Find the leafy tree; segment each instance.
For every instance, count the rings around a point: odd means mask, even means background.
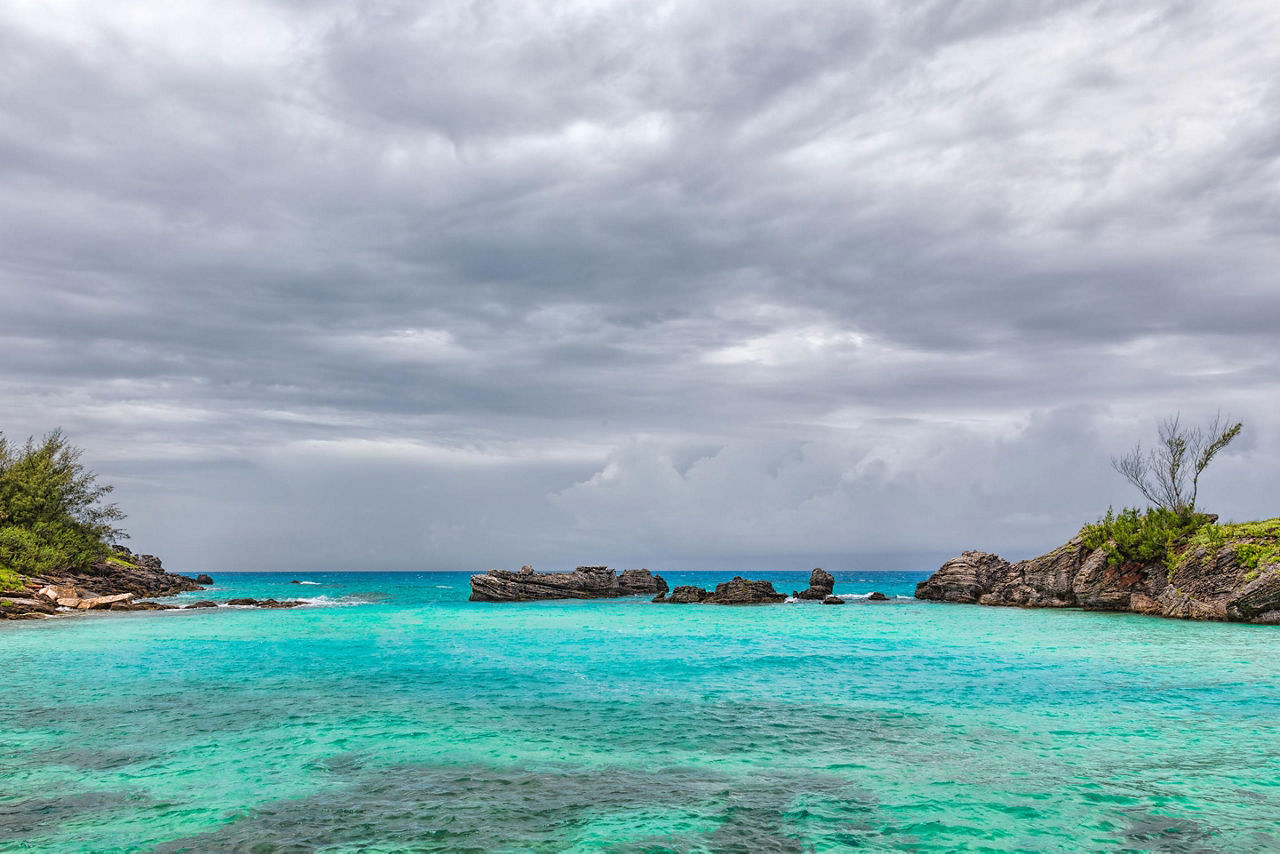
[[[110,554],[110,541],[126,535],[114,525],[125,517],[116,505],[102,502],[113,487],[97,483],[97,476],[79,462],[83,451],[70,445],[60,430],[55,430],[38,443],[30,437],[22,448],[14,447],[0,434],[0,568],[27,575],[82,568]]]
[[[1195,513],[1199,477],[1215,456],[1235,439],[1242,430],[1242,422],[1224,421],[1219,414],[1204,428],[1182,426],[1179,414],[1162,420],[1159,429],[1159,443],[1145,454],[1140,442],[1126,455],[1112,459],[1112,465],[1153,504],[1188,519]]]

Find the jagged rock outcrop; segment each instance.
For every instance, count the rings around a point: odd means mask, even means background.
[[[803,591],[793,592],[793,597],[798,599],[823,601],[833,595],[834,578],[831,574],[819,568],[815,568],[811,573],[809,579],[809,587]]]
[[[231,606],[254,607],[272,609],[288,608],[299,607],[305,603],[298,600],[278,600],[271,598],[264,600],[260,600],[248,597],[243,598],[237,598],[228,600],[226,604]],[[202,603],[195,603],[196,606]]]
[[[24,578],[22,589],[0,593],[0,619],[36,619],[56,614],[95,610],[154,610],[168,608],[157,603],[147,603],[136,601],[147,597],[175,595],[182,592],[203,589],[193,578],[166,572],[159,558],[152,555],[136,555],[126,548],[117,545],[112,556],[86,567],[61,573]]]
[[[1002,606],[1041,607],[1071,607],[1095,610],[1125,611],[1178,618],[1280,624],[1280,563],[1275,562],[1254,567],[1243,565],[1233,542],[1217,548],[1190,548],[1180,555],[1172,570],[1162,561],[1109,564],[1104,549],[1088,549],[1078,537],[1050,553],[1012,564],[993,554],[970,550],[946,562],[929,579],[917,585],[915,596],[920,599]]]
[[[689,604],[693,603],[734,605],[741,604],[764,604],[784,601],[786,596],[776,591],[770,582],[749,580],[736,575],[731,581],[717,584],[715,590],[710,592],[695,586],[679,586],[668,596],[658,596],[652,601],[675,604]]]
[[[581,566],[568,573],[537,573],[529,566],[525,566],[518,572],[495,570],[471,576],[470,583],[471,588],[470,601],[495,602],[576,599],[613,598],[631,595],[665,593],[668,589],[667,581],[645,569],[626,570],[619,574],[605,566]]]

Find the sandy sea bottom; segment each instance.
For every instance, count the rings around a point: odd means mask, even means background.
[[[853,598],[875,589],[906,597],[923,574],[837,574],[837,592],[851,596],[845,607],[798,604],[745,608],[654,605],[642,599],[500,605],[468,604],[465,574],[302,574],[315,585],[290,585],[288,576],[219,574],[217,591],[183,597],[306,596],[314,605],[289,611],[238,610],[124,614],[1,625],[0,850],[113,851],[779,851],[971,849],[1237,851],[1280,847],[1280,629],[1065,611],[1027,611]],[[767,575],[782,590],[804,587],[803,573]],[[668,581],[711,584],[727,575],[668,576]]]

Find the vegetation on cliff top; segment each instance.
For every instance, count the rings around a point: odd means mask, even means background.
[[[1159,443],[1145,454],[1140,444],[1122,458],[1113,458],[1112,463],[1153,505],[1144,511],[1126,507],[1118,514],[1109,508],[1106,515],[1095,524],[1083,526],[1079,536],[1087,549],[1103,549],[1110,564],[1163,562],[1172,575],[1193,554],[1200,550],[1215,551],[1231,546],[1240,564],[1252,570],[1280,561],[1280,519],[1238,524],[1216,524],[1217,516],[1196,512],[1199,477],[1211,461],[1240,434],[1244,425],[1217,417],[1205,428],[1186,428],[1176,416],[1164,420],[1159,427]]]
[[[29,438],[21,448],[12,444],[0,433],[0,590],[21,587],[21,576],[43,574],[85,567],[111,554],[110,541],[125,536],[114,524],[125,517],[116,505],[103,502],[113,487],[97,483],[97,476],[80,464],[81,450],[72,446],[57,429],[38,442]]]

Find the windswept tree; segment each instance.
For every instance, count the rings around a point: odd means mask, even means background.
[[[19,449],[0,436],[0,568],[27,575],[84,567],[109,553],[111,541],[125,535],[114,524],[125,517],[116,505],[103,502],[113,487],[98,483],[96,475],[79,462],[83,451],[72,446],[58,429],[37,442],[31,438]]]
[[[1219,413],[1205,428],[1182,426],[1179,414],[1165,419],[1159,424],[1159,443],[1145,452],[1140,442],[1125,456],[1112,458],[1112,465],[1153,504],[1185,518],[1195,514],[1199,477],[1212,460],[1240,434],[1243,424],[1222,418]]]

